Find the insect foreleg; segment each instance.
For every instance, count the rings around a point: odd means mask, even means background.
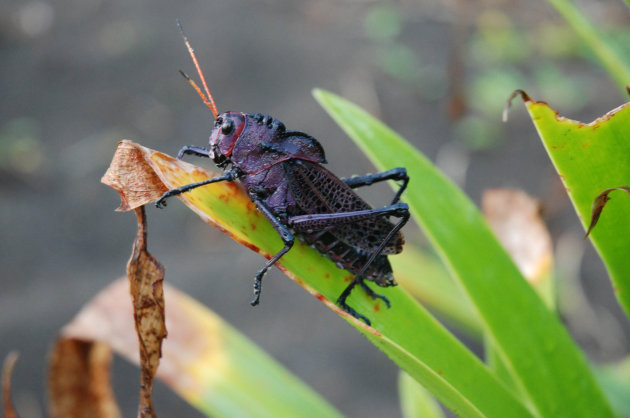
[[[369,209],[357,211],[334,213],[300,215],[288,218],[287,225],[297,231],[314,231],[327,229],[338,225],[355,223],[363,220],[386,216],[393,216],[403,218],[408,216],[408,205],[404,203],[397,203],[387,207],[376,209]]]
[[[182,186],[178,188],[170,190],[165,193],[157,200],[155,204],[157,208],[162,208],[166,206],[166,199],[189,191],[202,186],[213,183],[224,181],[232,181],[236,179],[241,171],[235,169],[228,172],[222,176],[213,178],[190,184]]]
[[[409,178],[407,174],[406,169],[401,167],[402,168],[395,168],[384,172],[341,179],[350,187],[353,188],[368,186],[378,182],[389,180],[400,181],[402,182],[391,203],[392,205],[398,202],[402,194],[406,188],[409,181]]]
[[[257,272],[254,283],[254,298],[250,303],[253,307],[259,304],[262,287],[262,279],[266,272],[270,268],[285,254],[291,249],[294,243],[294,238],[289,230],[271,211],[259,198],[251,198],[260,212],[269,220],[276,231],[280,236],[285,246],[267,262],[262,269]]]
[[[191,154],[194,155],[209,158],[210,156],[210,152],[207,148],[188,145],[182,147],[179,152],[176,159],[180,159],[185,155]]]

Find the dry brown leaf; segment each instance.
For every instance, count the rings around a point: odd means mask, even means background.
[[[112,356],[112,352],[107,344],[62,336],[57,342],[54,347],[49,360],[49,371],[48,382],[50,417],[55,418],[80,417],[96,417],[117,418],[121,416],[120,412],[110,385],[110,371]]]
[[[596,225],[604,208],[607,203],[611,198],[608,196],[612,191],[617,190],[623,190],[630,195],[630,186],[621,186],[607,189],[601,192],[594,200],[592,205],[591,214],[591,219],[590,224],[584,239],[588,238],[593,229]]]
[[[107,171],[101,179],[101,182],[115,189],[121,195],[121,204],[117,211],[128,211],[139,207],[156,200],[169,189],[162,182],[152,169],[148,165],[142,150],[135,146],[130,141],[124,140],[119,143],[111,163]]]
[[[139,417],[155,417],[152,403],[153,380],[158,367],[162,349],[162,341],[167,334],[164,318],[164,302],[162,286],[164,275],[164,268],[147,250],[146,219],[144,205],[156,200],[168,189],[148,164],[145,153],[129,141],[120,141],[111,163],[101,182],[115,189],[121,195],[121,206],[116,210],[123,211],[135,210],[138,222],[138,230],[131,257],[127,267],[127,272],[134,311],[135,324],[139,342],[141,377],[141,385]]]
[[[11,379],[14,367],[17,361],[19,356],[17,352],[13,351],[6,356],[2,370],[2,395],[4,414],[4,418],[18,418],[18,415],[13,405],[11,398]]]
[[[141,387],[139,413],[139,417],[156,417],[152,403],[152,396],[153,380],[158,367],[162,349],[162,341],[167,335],[165,320],[163,288],[164,268],[147,250],[146,218],[143,206],[135,209],[138,222],[138,230],[131,257],[127,267],[127,271],[134,310],[135,325],[139,341],[141,377]]]
[[[61,337],[54,348],[50,361],[49,382],[51,417],[89,416],[116,417],[120,416],[109,382],[109,371],[111,360],[111,346],[121,351],[141,366],[141,384],[139,417],[156,417],[152,404],[153,381],[160,360],[162,340],[166,337],[163,290],[162,288],[164,269],[146,250],[146,226],[143,207],[135,209],[138,219],[138,232],[127,269],[129,285],[121,287],[122,291],[112,300],[99,296],[85,306],[75,319],[62,330]],[[110,307],[104,315],[102,305]],[[133,322],[136,327],[136,333],[131,326]],[[128,293],[132,295],[131,304]]]
[[[506,249],[522,273],[529,281],[536,283],[547,275],[552,267],[552,244],[550,235],[540,215],[540,203],[520,190],[506,189],[492,189],[484,192],[482,199],[483,212],[491,228],[499,240]]]

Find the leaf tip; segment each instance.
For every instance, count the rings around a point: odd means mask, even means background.
[[[321,104],[325,99],[327,92],[326,90],[319,88],[313,88],[311,91],[312,96]]]
[[[509,109],[511,108],[511,104],[513,100],[516,96],[520,95],[523,101],[526,103],[531,101],[531,99],[525,91],[520,89],[517,89],[512,92],[508,98],[505,105],[503,110],[502,117],[503,122],[507,122],[508,118]]]

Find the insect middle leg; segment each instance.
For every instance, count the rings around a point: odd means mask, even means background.
[[[289,230],[272,212],[262,200],[252,197],[252,200],[260,212],[269,220],[276,231],[280,236],[285,246],[267,262],[256,274],[254,284],[254,298],[250,303],[253,307],[259,304],[262,287],[262,279],[266,272],[270,268],[284,255],[291,249],[294,243],[294,237]]]
[[[409,179],[405,168],[399,167],[384,172],[365,175],[363,176],[356,176],[342,179],[349,187],[354,188],[366,186],[369,186],[375,183],[388,180],[400,181],[402,182],[391,203],[392,205],[398,202],[402,194],[408,185]]]

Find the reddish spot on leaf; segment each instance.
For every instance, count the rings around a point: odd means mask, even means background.
[[[375,312],[379,312],[380,310],[380,306],[377,302],[374,306],[374,310]]]
[[[257,246],[253,244],[246,242],[242,242],[243,245],[251,250],[260,254],[261,253],[261,249]]]
[[[253,223],[251,223],[250,226],[251,230],[254,231],[256,230],[257,226]]]
[[[323,276],[327,279],[331,278],[330,277],[330,274],[329,273],[325,273],[325,276]]]

